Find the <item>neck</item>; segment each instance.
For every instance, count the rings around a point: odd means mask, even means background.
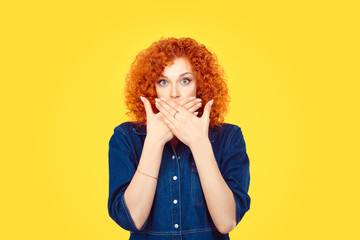
[[[171,143],[175,150],[177,144],[179,140],[175,137],[171,140]]]

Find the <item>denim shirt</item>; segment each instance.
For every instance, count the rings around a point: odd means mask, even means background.
[[[135,173],[141,156],[146,133],[146,126],[135,124],[135,122],[125,122],[115,128],[109,142],[109,187],[108,210],[110,217],[123,229],[130,231],[130,239],[184,240],[207,239],[229,239],[229,234],[223,234],[218,231],[209,213],[194,159],[189,147],[179,141],[174,150],[170,140],[164,146],[153,204],[149,215],[144,225],[138,230],[136,226],[124,199],[124,193]],[[215,158],[222,176],[233,193],[236,206],[236,226],[250,207],[250,199],[248,192],[250,179],[249,168],[249,160],[242,131],[237,125],[224,123],[219,127],[209,128],[209,137]]]

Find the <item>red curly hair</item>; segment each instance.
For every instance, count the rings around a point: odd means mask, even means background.
[[[143,103],[140,99],[140,96],[144,96],[151,102],[152,108],[155,113],[159,112],[155,106],[155,99],[157,95],[155,83],[161,75],[165,67],[172,64],[177,57],[185,57],[190,63],[197,80],[196,98],[201,98],[203,103],[206,103],[212,99],[215,99],[211,109],[209,125],[211,127],[221,125],[228,110],[228,105],[230,101],[230,96],[229,96],[223,68],[219,65],[216,55],[208,50],[204,45],[191,38],[171,38],[160,38],[160,40],[155,42],[148,48],[143,50],[136,56],[135,60],[132,64],[129,72],[126,77],[125,92],[125,101],[126,105],[129,110],[126,114],[140,124],[146,125],[146,113]],[[205,104],[198,109],[198,116],[202,116]]]

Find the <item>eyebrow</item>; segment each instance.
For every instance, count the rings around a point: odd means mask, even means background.
[[[190,72],[186,72],[184,73],[179,75],[179,77],[180,77],[186,74],[190,74],[194,75]],[[162,75],[162,77],[168,78],[166,76]]]

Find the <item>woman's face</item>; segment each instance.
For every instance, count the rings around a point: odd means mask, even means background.
[[[196,80],[190,64],[186,58],[176,58],[173,64],[165,67],[161,77],[155,82],[157,95],[158,98],[163,97],[171,99],[176,102],[183,99],[190,97],[196,97]]]

